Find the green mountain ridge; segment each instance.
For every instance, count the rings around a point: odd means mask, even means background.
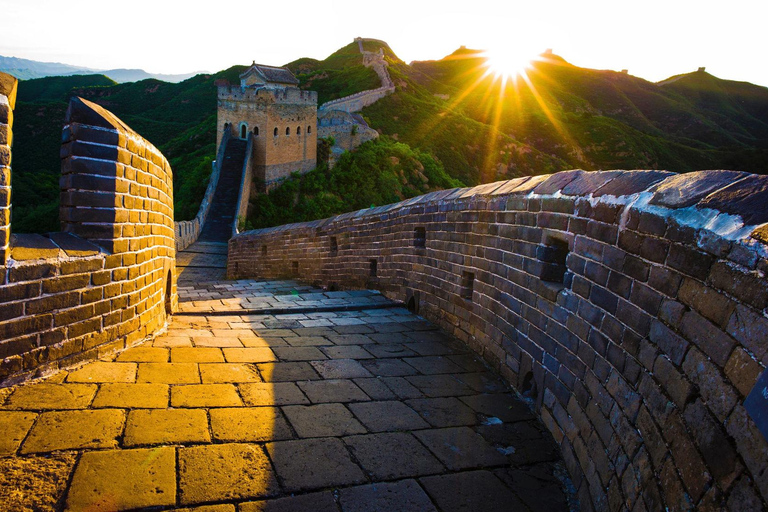
[[[365,51],[383,50],[396,91],[360,112],[369,124],[385,137],[348,156],[336,171],[320,165],[316,175],[288,180],[284,192],[271,194],[270,204],[255,204],[252,226],[344,212],[360,206],[345,191],[351,182],[373,187],[364,201],[396,200],[444,186],[468,185],[525,175],[548,173],[569,169],[659,168],[680,172],[710,168],[726,168],[762,174],[768,172],[768,88],[717,78],[703,71],[678,75],[656,84],[624,73],[576,67],[556,55],[544,55],[527,70],[525,79],[503,81],[488,73],[482,57],[474,50],[462,48],[440,60],[404,63],[384,41],[365,39]],[[176,220],[194,218],[205,190],[215,155],[216,81],[222,79],[236,84],[245,66],[236,66],[218,73],[195,76],[177,84],[153,79],[119,84],[102,75],[78,75],[21,81],[14,123],[13,174],[14,232],[57,230],[60,127],[69,97],[78,95],[107,107],[166,154],[173,169]],[[321,60],[302,58],[285,65],[299,78],[301,88],[318,91],[319,103],[381,86],[375,71],[365,67],[356,41]],[[383,193],[382,184],[392,183],[397,178],[396,194]],[[362,180],[360,173],[380,173],[373,182]],[[273,215],[270,211],[301,210],[302,214]],[[430,175],[419,170],[420,165],[432,170]]]

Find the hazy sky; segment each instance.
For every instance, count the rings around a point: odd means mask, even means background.
[[[628,69],[631,74],[655,81],[704,66],[716,76],[768,86],[764,25],[768,11],[768,0],[691,1],[687,0],[526,0],[465,0],[457,1],[391,0],[382,2],[341,0],[249,0],[200,1],[136,0],[130,3],[110,0],[0,0],[2,23],[0,34],[0,55],[98,68],[141,68],[158,74],[221,70],[235,64],[263,63],[280,65],[305,56],[321,59],[360,36],[384,39],[404,61],[439,59],[462,45],[482,50],[510,44],[533,56],[549,48],[577,66],[605,69]]]

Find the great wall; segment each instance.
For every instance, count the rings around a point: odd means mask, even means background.
[[[581,510],[764,510],[768,501],[768,434],[765,430],[765,372],[768,356],[768,177],[730,171],[707,171],[682,175],[659,171],[563,172],[440,192],[314,222],[239,233],[229,239],[227,254],[205,247],[200,254],[219,263],[190,272],[177,289],[176,257],[199,237],[214,199],[214,178],[196,220],[173,225],[172,174],[165,157],[110,112],[84,100],[72,99],[63,131],[61,234],[11,236],[10,193],[12,127],[16,82],[0,74],[0,208],[3,238],[0,295],[0,379],[9,392],[0,394],[0,423],[8,433],[0,442],[1,462],[30,461],[39,453],[62,457],[67,507],[84,507],[109,489],[120,509],[215,504],[223,510],[261,510],[244,501],[271,498],[311,503],[316,510],[350,510],[385,491],[421,510],[449,510],[464,492],[493,509],[568,509],[560,483],[570,488]],[[393,459],[391,467],[408,467],[408,471],[382,470],[367,452],[416,454],[432,469]],[[156,481],[133,480],[125,490],[112,478],[127,466],[142,475],[148,459]],[[489,429],[497,421],[514,434],[515,449],[500,452]],[[236,435],[222,426],[246,418],[269,433]],[[538,421],[499,387],[488,367],[527,400]],[[194,437],[170,427],[160,415],[179,416],[202,429]],[[366,404],[388,404],[380,414],[399,425],[376,428]],[[325,416],[302,416],[322,409],[346,422],[319,434]],[[431,416],[423,408],[438,401],[453,404],[447,416]],[[533,492],[524,493],[527,472],[546,468]],[[323,476],[292,464],[305,459],[317,460]],[[536,432],[541,420],[549,437],[520,437],[521,430]],[[258,416],[255,406],[279,406],[277,416]],[[343,387],[312,392],[326,378]],[[170,433],[154,436],[151,424],[159,421]],[[570,478],[553,478],[561,459]],[[558,455],[535,458],[546,451],[553,438]],[[462,455],[443,452],[442,443],[454,445]],[[229,281],[219,280],[224,263]]]
[[[360,52],[363,56],[363,64],[367,67],[372,67],[379,77],[381,81],[381,87],[375,89],[363,91],[355,94],[327,102],[320,106],[320,111],[338,110],[350,113],[353,112],[358,112],[365,107],[394,92],[395,88],[394,84],[389,74],[384,56],[383,49],[380,48],[379,52],[372,52],[364,51],[363,46],[363,39],[359,38],[355,40],[358,44]]]

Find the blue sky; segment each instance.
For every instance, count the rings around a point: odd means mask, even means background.
[[[628,69],[631,74],[655,81],[704,66],[716,76],[768,86],[768,68],[764,64],[766,44],[761,35],[768,8],[766,0],[732,0],[728,2],[675,0],[631,2],[621,0],[453,1],[388,0],[380,3],[343,0],[260,0],[215,2],[152,0],[135,0],[130,4],[100,0],[0,0],[4,28],[0,37],[0,55],[66,63],[95,68],[141,68],[158,74],[221,70],[235,64],[248,64],[252,61],[280,65],[305,56],[321,59],[359,36],[384,39],[405,61],[439,59],[462,45],[480,49],[510,47],[532,56],[549,48],[575,65],[603,69]]]

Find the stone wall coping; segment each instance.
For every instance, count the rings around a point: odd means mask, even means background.
[[[128,133],[135,133],[132,129],[116,116],[98,104],[89,101],[79,97],[73,97],[70,102],[66,116],[68,122],[116,130]]]
[[[548,175],[519,178],[476,186],[437,191],[396,203],[342,214],[323,220],[324,224],[355,218],[360,219],[418,205],[434,204],[458,200],[467,201],[489,197],[497,199],[501,196],[545,199],[570,198],[574,200],[584,199],[594,206],[598,204],[621,205],[674,220],[684,226],[711,231],[727,240],[740,240],[746,243],[759,242],[762,247],[756,248],[763,255],[768,254],[766,243],[768,229],[763,225],[768,223],[768,177],[728,171],[700,171],[681,175],[665,171],[631,170],[593,171],[571,170]],[[267,233],[301,228],[317,227],[317,221],[247,231],[237,236],[260,235]]]
[[[82,257],[93,256],[102,253],[107,253],[106,250],[82,238],[70,233],[57,232],[47,234],[48,237],[65,252],[68,257]]]
[[[11,259],[16,261],[49,259],[56,259],[62,256],[62,252],[59,246],[55,244],[52,240],[39,234],[11,234],[10,251]]]
[[[15,104],[17,95],[18,81],[16,78],[9,74],[0,72],[0,97],[5,96],[11,109],[15,108]]]
[[[88,241],[70,233],[57,232],[44,235],[38,234],[12,234],[10,242],[11,254],[11,260],[17,262],[38,260],[59,259],[64,257],[73,258],[88,257],[103,254],[109,254],[106,250]]]

